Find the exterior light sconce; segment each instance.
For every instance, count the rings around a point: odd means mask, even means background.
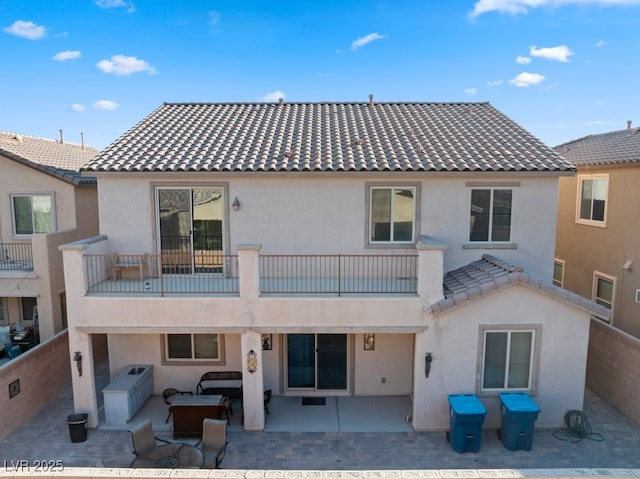
[[[77,368],[79,376],[82,376],[82,356],[81,352],[77,351],[76,351],[74,355],[73,359],[76,363]]]
[[[247,354],[247,371],[250,373],[254,373],[257,369],[257,354],[252,348]]]
[[[433,358],[432,353],[426,353],[425,356],[425,377],[428,378],[430,373],[431,365]]]
[[[240,203],[237,197],[236,196],[232,204],[232,207],[234,211],[238,211],[240,208]]]

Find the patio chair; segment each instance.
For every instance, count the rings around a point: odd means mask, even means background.
[[[205,418],[203,421],[203,431],[201,445],[200,445],[204,458],[203,468],[210,468],[217,469],[224,458],[227,444],[227,421],[220,419]]]
[[[269,403],[271,399],[272,393],[272,389],[268,389],[264,391],[264,409],[267,414],[270,414],[269,407]]]
[[[171,406],[174,398],[179,395],[192,395],[192,391],[183,391],[173,388],[167,388],[162,392],[163,399],[166,405]],[[171,408],[169,406],[169,411],[165,423],[169,423],[168,422],[171,416],[172,412]]]
[[[152,428],[152,424],[150,420],[145,420],[137,425],[132,429],[130,431],[132,435],[133,453],[138,457],[146,454],[155,448],[158,441],[169,445],[171,442],[157,437],[155,436]]]

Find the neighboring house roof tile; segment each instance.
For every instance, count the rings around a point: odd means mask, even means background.
[[[97,155],[99,151],[93,148],[70,143],[62,143],[55,140],[8,132],[0,131],[0,155],[34,168],[62,180],[75,185],[96,183],[95,177],[81,176],[80,169]]]
[[[634,163],[640,162],[640,128],[628,128],[628,129],[599,134],[591,135],[556,146],[554,150],[576,166]]]
[[[445,274],[443,285],[444,299],[431,306],[431,311],[435,313],[445,312],[455,307],[496,291],[517,284],[533,288],[579,307],[603,318],[608,318],[611,314],[610,310],[588,299],[549,283],[545,283],[526,274],[522,268],[511,265],[493,256],[485,254],[481,259]]]
[[[165,103],[158,108],[100,153],[84,170],[89,172],[190,171],[452,171],[574,172],[573,166],[506,116],[487,103],[281,103]]]

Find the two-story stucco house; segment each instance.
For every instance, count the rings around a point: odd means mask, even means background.
[[[486,427],[497,427],[500,418],[499,391],[523,391],[534,396],[542,411],[538,425],[559,427],[567,408],[582,408],[589,319],[594,310],[605,315],[606,309],[552,285],[558,178],[575,174],[570,164],[488,103],[375,103],[371,96],[369,102],[329,103],[163,104],[96,157],[83,171],[98,178],[101,235],[63,246],[68,294],[70,352],[91,358],[91,334],[108,334],[110,371],[115,376],[131,364],[152,364],[155,394],[167,387],[193,390],[202,373],[212,370],[242,370],[244,427],[249,430],[264,429],[263,389],[272,389],[276,395],[412,396],[412,424],[416,430],[445,430],[449,426],[448,394],[477,394],[487,407]],[[73,372],[75,410],[88,412],[91,427],[98,422],[93,370],[89,361],[82,376]]]
[[[559,187],[559,201],[555,269],[555,282],[565,288],[604,305],[611,310],[610,324],[640,339],[640,274],[639,270],[640,231],[638,227],[640,196],[640,128],[632,128],[629,121],[627,129],[584,137],[555,147],[556,151],[577,167],[577,176],[560,179]]]
[[[98,233],[98,213],[96,179],[80,175],[80,168],[97,154],[97,150],[86,146],[9,132],[0,132],[0,335],[0,345],[6,346],[5,357],[10,345],[20,344],[21,348],[10,348],[13,352],[25,349],[49,338],[66,327],[66,308],[63,265],[59,245]]]

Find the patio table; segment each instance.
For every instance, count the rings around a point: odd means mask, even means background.
[[[136,457],[130,467],[139,468],[166,468],[170,469],[181,468],[201,468],[204,461],[204,457],[201,451],[196,447],[188,444],[180,443],[174,443],[156,447],[144,455]]]

